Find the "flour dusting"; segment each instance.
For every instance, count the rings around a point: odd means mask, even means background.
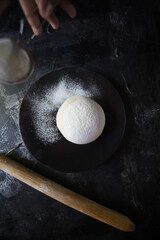
[[[59,109],[56,117],[57,121],[57,126],[61,132],[64,137],[69,141],[73,143],[80,144],[86,144],[91,142],[98,138],[102,132],[105,124],[105,116],[103,110],[100,106],[100,105],[90,98],[82,96],[73,96],[75,97],[68,98],[62,105]]]
[[[0,140],[1,138],[0,145],[0,153],[3,153],[8,151],[22,141],[21,135],[19,129],[19,107],[22,100],[24,94],[20,91],[16,93],[9,94],[6,89],[8,88],[4,84],[0,84],[0,103],[1,101],[0,110],[1,113],[0,118]]]
[[[21,189],[21,183],[16,179],[8,174],[4,173],[5,175],[4,179],[1,181],[0,182],[0,194],[7,198],[9,198],[15,196]]]
[[[41,89],[41,93],[40,95],[36,95],[36,91],[34,96],[32,96],[32,100],[30,105],[31,109],[31,113],[33,117],[33,122],[34,126],[37,136],[40,140],[44,142],[44,144],[57,142],[57,141],[61,139],[61,135],[56,125],[56,114],[59,108],[66,99],[75,95],[80,96],[94,97],[98,98],[101,95],[100,90],[97,86],[91,83],[88,89],[84,89],[82,83],[79,83],[78,79],[74,81],[73,81],[67,76],[63,77],[59,82],[58,84],[53,87],[45,89]]]

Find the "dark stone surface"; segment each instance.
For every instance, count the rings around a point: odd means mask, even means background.
[[[55,31],[50,29],[48,34],[46,23],[42,36],[33,40],[28,47],[34,58],[36,65],[35,72],[29,80],[22,84],[11,86],[0,84],[0,152],[4,153],[17,146],[22,140],[19,132],[18,113],[20,103],[30,85],[36,80],[49,71],[66,67],[84,67],[98,72],[108,77],[120,93],[125,105],[127,117],[127,125],[124,138],[118,149],[106,164],[92,170],[78,173],[63,173],[42,167],[29,153],[23,144],[10,153],[11,157],[37,171],[42,173],[61,184],[95,201],[120,212],[131,218],[136,223],[136,230],[132,233],[125,233],[82,214],[40,193],[1,171],[0,176],[0,239],[13,240],[28,239],[61,239],[65,240],[78,239],[82,240],[97,239],[107,239],[111,240],[118,239],[159,239],[160,227],[159,215],[160,211],[160,152],[160,132],[159,128],[160,116],[160,7],[159,1],[137,1],[107,0],[104,5],[99,1],[89,1],[76,0],[75,4],[78,12],[76,19],[72,20],[58,8],[56,12],[59,17],[61,26],[59,30]],[[23,15],[18,3],[14,0],[0,20],[0,37],[18,37],[19,21]],[[30,36],[31,32],[27,24],[25,35]]]

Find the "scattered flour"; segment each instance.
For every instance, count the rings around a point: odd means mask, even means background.
[[[87,90],[83,88],[83,83],[80,83],[77,78],[77,80],[71,80],[68,76],[64,76],[62,80],[61,78],[58,84],[53,87],[45,89],[41,89],[41,93],[40,95],[35,93],[34,97],[32,95],[32,100],[30,105],[31,109],[31,113],[33,117],[33,121],[34,127],[36,131],[37,136],[40,140],[44,142],[44,144],[57,142],[57,141],[61,139],[61,135],[56,125],[56,115],[59,108],[66,99],[73,96],[83,96],[94,97],[99,98],[101,94],[100,90],[97,85],[95,85],[91,83],[90,84],[89,88]]]
[[[0,114],[0,153],[8,152],[11,149],[15,146],[20,142],[22,141],[21,135],[19,129],[19,107],[22,100],[24,94],[23,94],[22,90],[16,93],[14,92],[16,91],[10,91],[14,93],[8,93],[11,92],[6,90],[9,89],[11,90],[11,87],[7,85],[0,84]]]
[[[0,176],[1,174],[5,175],[4,179],[1,181],[0,182],[0,194],[5,197],[9,199],[10,198],[14,196],[20,191],[21,191],[21,189],[22,185],[21,185],[20,181],[19,181],[13,177],[8,174],[4,173],[0,171]]]

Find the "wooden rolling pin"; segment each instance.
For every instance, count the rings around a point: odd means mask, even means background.
[[[121,230],[128,232],[134,231],[135,227],[134,223],[127,217],[119,213],[101,205],[66,188],[29,169],[9,158],[0,154],[0,169],[11,175],[21,181],[37,190],[62,203],[87,215],[114,227]]]

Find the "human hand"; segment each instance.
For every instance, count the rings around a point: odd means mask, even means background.
[[[59,25],[59,22],[55,14],[54,15],[54,10],[57,5],[61,7],[71,18],[74,18],[76,15],[76,11],[75,7],[71,4],[69,0],[19,0],[20,4],[25,15],[26,16],[31,12],[37,7],[38,9],[38,11],[42,18],[46,19],[51,25],[54,29],[58,29]],[[41,22],[37,12],[34,12],[32,15],[27,18],[27,20],[31,27],[34,33],[36,33],[37,36],[41,34],[42,30],[42,28],[41,27],[37,33],[36,32],[37,30],[40,26]]]

